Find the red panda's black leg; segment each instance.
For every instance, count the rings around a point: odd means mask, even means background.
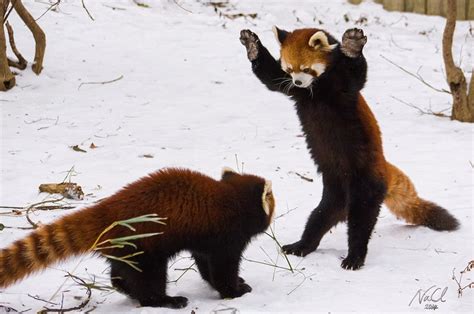
[[[347,213],[345,209],[345,197],[340,186],[336,185],[332,185],[325,181],[323,191],[323,196],[320,203],[312,212],[307,222],[302,236],[300,240],[292,244],[282,246],[283,251],[287,254],[291,254],[303,257],[317,249],[322,238],[330,229],[338,223],[345,220],[347,216]]]
[[[138,266],[142,271],[141,273],[123,262],[113,260],[109,260],[111,264],[111,275],[112,285],[122,292],[134,299],[138,300],[141,306],[177,308],[182,308],[186,306],[188,302],[187,298],[179,296],[173,297],[166,295],[167,273],[167,257],[161,256],[153,256],[145,253],[137,257]]]
[[[363,48],[367,41],[367,38],[361,29],[354,28],[346,30],[343,36],[342,41],[338,48],[338,52],[341,56],[338,60],[336,65],[334,68],[334,72],[337,76],[332,77],[333,82],[340,80],[340,84],[336,84],[345,93],[349,92],[356,94],[364,87],[367,77],[367,63],[362,53]]]
[[[210,270],[209,259],[207,255],[201,253],[193,252],[192,256],[193,256],[194,259],[198,269],[201,275],[202,279],[209,282],[212,286],[212,283],[210,279]],[[242,277],[238,277],[238,283],[240,284],[245,283],[245,281]]]
[[[210,282],[210,281],[209,261],[206,255],[200,253],[194,252],[193,253],[192,255],[195,261],[197,267],[200,273],[202,278],[207,281]]]
[[[349,248],[347,257],[342,261],[341,266],[346,269],[356,270],[363,266],[366,256],[368,243],[377,220],[381,205],[385,196],[386,190],[386,186],[382,179],[379,181],[369,178],[359,177],[356,181],[352,183],[349,191],[348,216],[348,242]]]
[[[251,287],[245,283],[243,279],[238,276],[241,254],[241,250],[237,253],[233,252],[224,253],[222,250],[221,252],[217,252],[210,255],[209,260],[211,285],[220,293],[221,298],[234,298],[242,296],[244,294],[252,291]]]

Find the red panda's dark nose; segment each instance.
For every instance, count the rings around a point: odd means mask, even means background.
[[[294,81],[295,85],[299,85],[298,86],[302,85],[302,82],[300,80],[296,80]]]

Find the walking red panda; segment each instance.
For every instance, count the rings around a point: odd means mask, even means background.
[[[183,249],[191,251],[202,278],[218,291],[222,298],[236,298],[252,290],[239,275],[239,265],[243,251],[254,236],[265,231],[273,216],[275,204],[270,181],[250,174],[239,174],[228,168],[224,168],[221,179],[217,181],[203,174],[189,170],[171,168],[158,171],[128,185],[118,192],[94,205],[78,211],[42,227],[0,251],[0,287],[6,287],[56,262],[72,256],[88,253],[100,234],[114,222],[148,214],[155,214],[166,219],[166,225],[151,223],[134,224],[135,232],[123,227],[118,226],[105,233],[103,240],[139,234],[163,232],[157,236],[134,240],[137,249],[130,247],[109,249],[98,253],[110,256],[123,256],[139,251],[145,252],[132,258],[137,262],[141,272],[120,261],[108,258],[110,264],[112,285],[120,291],[139,301],[142,306],[153,306],[179,308],[187,306],[187,298],[179,296],[171,297],[166,294],[167,270],[167,261]]]
[[[459,222],[443,208],[431,202],[419,198],[411,181],[403,172],[385,160],[382,147],[381,132],[374,116],[360,92],[366,82],[367,64],[361,51],[368,40],[361,29],[350,29],[345,32],[340,43],[326,31],[312,28],[296,30],[289,32],[274,27],[274,34],[281,47],[281,60],[277,62],[262,44],[257,35],[248,30],[241,30],[240,42],[245,46],[254,73],[268,89],[286,94],[295,101],[298,114],[310,153],[322,176],[324,186],[322,199],[318,206],[312,211],[300,240],[282,248],[286,253],[304,256],[317,249],[322,238],[327,231],[339,222],[348,219],[348,254],[340,266],[347,269],[358,269],[364,264],[368,242],[378,217],[380,207],[383,201],[394,214],[412,224],[424,225],[435,230],[457,230]]]

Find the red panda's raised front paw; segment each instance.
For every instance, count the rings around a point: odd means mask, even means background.
[[[341,49],[342,53],[348,57],[355,58],[360,56],[363,48],[367,41],[367,38],[364,34],[363,29],[353,28],[345,31],[342,38]]]
[[[240,33],[240,40],[242,44],[246,47],[248,59],[251,61],[257,60],[258,56],[259,48],[259,44],[260,40],[256,34],[249,30],[242,30]]]

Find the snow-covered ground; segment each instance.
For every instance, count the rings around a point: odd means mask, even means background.
[[[189,306],[181,311],[162,309],[144,308],[120,294],[95,290],[85,311],[93,309],[98,312],[220,312],[325,312],[329,311],[392,312],[428,311],[425,306],[436,305],[439,311],[472,312],[474,291],[468,289],[460,299],[457,295],[457,284],[451,279],[454,267],[456,275],[473,257],[473,126],[423,114],[403,102],[436,112],[449,108],[450,95],[434,91],[389,63],[384,57],[421,76],[435,87],[446,88],[441,52],[444,18],[385,11],[380,6],[368,1],[355,7],[343,1],[304,0],[294,1],[263,0],[233,1],[219,11],[230,13],[257,13],[258,17],[230,19],[219,15],[206,1],[184,0],[148,0],[149,7],[138,6],[131,0],[84,1],[95,21],[89,18],[79,0],[61,1],[58,11],[50,11],[39,20],[47,35],[48,41],[43,73],[36,77],[30,69],[19,73],[15,89],[0,95],[1,123],[1,206],[25,206],[45,199],[46,195],[38,193],[38,184],[62,181],[71,167],[76,171],[73,180],[83,187],[87,197],[73,205],[84,206],[109,195],[127,183],[157,169],[168,166],[190,167],[218,178],[222,166],[244,165],[244,171],[261,175],[273,181],[279,217],[273,227],[280,242],[289,243],[298,239],[309,214],[321,197],[322,183],[308,154],[292,102],[283,96],[268,91],[254,76],[238,38],[241,28],[253,29],[275,56],[279,52],[271,30],[274,24],[286,29],[317,26],[325,29],[340,38],[346,28],[362,27],[369,38],[365,51],[369,66],[368,82],[363,91],[381,126],[387,159],[403,169],[414,181],[421,196],[447,207],[462,223],[461,230],[443,234],[423,227],[408,227],[383,208],[370,244],[365,267],[357,272],[343,270],[339,264],[347,249],[346,226],[342,223],[325,236],[318,251],[303,258],[288,256],[296,272],[248,261],[271,263],[270,258],[284,268],[288,266],[272,239],[264,235],[257,238],[246,251],[241,272],[254,291],[238,299],[223,300],[191,269],[176,282],[169,284],[169,293],[189,297]],[[0,313],[6,306],[32,314],[46,304],[28,295],[48,300],[62,284],[66,270],[87,279],[94,275],[100,284],[109,284],[106,263],[99,258],[87,257],[58,265],[0,292]],[[473,64],[473,31],[470,22],[459,22],[456,29],[454,55],[468,76]],[[69,279],[53,301],[58,307],[64,295],[64,308],[78,305],[85,297],[85,290]],[[32,39],[16,16],[12,14],[18,48],[31,60],[33,53]],[[432,288],[448,289],[442,300],[418,302],[417,292]],[[1,248],[28,234],[25,230],[6,228],[0,232]],[[0,222],[8,227],[29,227],[25,218],[3,215],[9,209],[1,209]],[[176,280],[193,261],[183,257],[170,268],[170,280]],[[30,218],[46,223],[69,211],[36,211]],[[36,18],[49,7],[44,1],[23,1]],[[122,76],[120,80],[105,85],[80,83],[114,80]],[[474,276],[468,272],[463,279],[464,285],[473,280]],[[314,183],[303,180],[295,173],[314,178]],[[79,145],[86,153],[74,151],[72,145]],[[99,147],[90,150],[91,142]]]

